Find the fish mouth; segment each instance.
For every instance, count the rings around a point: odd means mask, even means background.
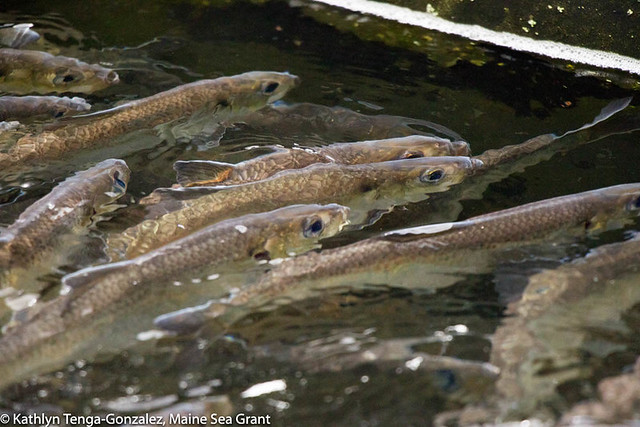
[[[112,70],[108,72],[104,79],[109,84],[116,84],[120,81],[118,73]]]
[[[344,208],[340,210],[340,215],[341,213],[342,220],[338,227],[338,232],[340,232],[346,227],[351,224],[351,222],[349,218],[349,214],[351,209],[347,207],[342,207]]]
[[[301,79],[299,76],[291,74],[287,72],[285,72],[285,74],[291,77],[291,87],[293,88],[299,86],[301,83]]]
[[[471,159],[471,168],[472,170],[481,169],[484,167],[484,163],[482,160],[474,158]]]

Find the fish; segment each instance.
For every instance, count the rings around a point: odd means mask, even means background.
[[[616,328],[615,323],[640,300],[638,266],[640,262],[640,236],[636,235],[629,240],[603,245],[591,250],[586,256],[575,259],[556,268],[543,270],[529,277],[521,298],[508,306],[505,319],[497,329],[492,339],[491,360],[502,368],[503,374],[496,384],[496,389],[504,402],[510,401],[509,412],[516,416],[528,415],[547,402],[563,400],[558,387],[565,382],[593,376],[590,365],[584,363],[584,355],[578,350],[586,345],[589,331],[603,325],[608,329]]]
[[[496,149],[490,149],[478,156],[484,163],[486,168],[491,169],[495,168],[496,166],[513,164],[516,167],[515,171],[523,170],[526,166],[540,162],[540,157],[532,157],[524,162],[516,163],[515,161],[538,152],[549,156],[556,153],[557,149],[565,151],[570,148],[571,144],[565,144],[568,146],[558,146],[558,142],[571,135],[577,134],[582,131],[592,128],[598,124],[605,121],[629,106],[632,100],[632,96],[612,101],[602,108],[600,113],[590,122],[576,129],[570,130],[560,135],[552,134],[544,134],[530,139],[520,144],[510,145]],[[551,147],[554,148],[551,155],[543,150]]]
[[[92,222],[100,219],[100,214],[113,210],[113,202],[125,194],[130,174],[128,167],[124,161],[117,159],[108,159],[70,177],[59,184],[48,194],[31,205],[21,214],[17,220],[0,233],[0,288],[10,287],[18,287],[22,290],[28,289],[37,277],[49,271],[63,255],[66,241],[70,235],[81,233]]]
[[[274,153],[257,157],[235,165],[227,163],[211,161],[177,161],[173,166],[177,173],[177,182],[184,187],[215,185],[232,185],[264,179],[282,170],[303,168],[312,164],[334,162],[342,164],[353,164],[372,163],[410,158],[434,156],[469,156],[469,145],[463,141],[452,141],[442,138],[414,135],[405,137],[366,141],[354,143],[334,143],[328,146],[311,148],[295,147],[291,149],[277,148]]]
[[[114,71],[96,64],[88,64],[77,59],[61,56],[55,56],[45,52],[29,50],[21,50],[9,48],[0,48],[0,91],[18,94],[36,93],[40,94],[72,92],[89,94],[106,88],[119,82],[119,75]]]
[[[458,141],[463,139],[459,134],[442,125],[420,119],[381,114],[375,115],[365,115],[344,107],[338,106],[332,107],[309,103],[270,105],[245,116],[231,124],[237,127],[245,126],[257,134],[253,139],[258,141],[267,139],[265,133],[273,133],[276,140],[309,140],[312,135],[319,142],[350,141],[356,141],[393,138],[413,135],[436,136]]]
[[[108,110],[77,116],[61,121],[50,129],[38,134],[31,134],[20,138],[8,152],[0,156],[0,165],[14,166],[36,161],[48,161],[62,158],[70,152],[84,149],[97,148],[117,144],[117,137],[134,131],[153,128],[198,113],[206,111],[209,116],[217,111],[242,110],[259,108],[270,102],[278,100],[297,84],[299,78],[288,73],[266,72],[250,72],[238,75],[198,81],[179,86],[152,96],[129,102]]]
[[[19,24],[8,24],[0,27],[0,44],[11,48],[18,49],[28,44],[38,40],[40,36],[38,33],[32,30],[33,24],[31,23],[21,23]]]
[[[28,118],[42,116],[54,118],[58,118],[83,112],[90,110],[91,106],[85,99],[78,97],[36,96],[0,96],[0,120],[22,120]]]
[[[266,345],[251,347],[249,350],[253,357],[269,357],[294,363],[308,374],[314,374],[330,372],[344,372],[355,369],[360,366],[373,364],[379,369],[389,368],[394,369],[410,360],[418,358],[422,361],[416,368],[425,372],[447,370],[456,371],[460,376],[483,377],[494,379],[499,376],[499,369],[489,363],[466,360],[453,357],[434,355],[414,350],[418,346],[433,343],[432,337],[408,337],[383,339],[352,333],[338,333],[328,337],[324,337],[298,344],[271,343]]]
[[[248,215],[217,223],[156,250],[131,260],[87,268],[63,277],[62,284],[67,292],[52,300],[33,307],[23,317],[23,321],[8,329],[0,340],[0,389],[10,383],[30,375],[57,368],[75,358],[89,359],[100,347],[112,350],[131,343],[137,334],[152,324],[152,319],[170,307],[174,310],[182,304],[211,291],[207,286],[216,285],[219,274],[211,274],[211,266],[221,270],[225,265],[253,258],[261,260],[285,256],[315,247],[318,240],[338,233],[347,223],[348,208],[335,204],[323,205],[296,205],[258,214]],[[180,293],[170,298],[172,290]],[[185,290],[175,284],[184,284]]]
[[[449,187],[459,183],[482,163],[462,156],[444,157],[418,158],[359,165],[342,165],[334,163],[319,163],[306,168],[283,171],[265,180],[218,188],[212,187],[194,187],[169,192],[168,196],[174,199],[174,205],[165,203],[148,207],[174,209],[155,219],[149,219],[108,238],[109,252],[113,259],[121,257],[132,258],[167,243],[214,222],[239,215],[267,210],[298,203],[340,203],[356,209],[359,202],[368,211],[376,207],[387,209],[395,204],[404,203],[413,196],[423,200],[426,194],[445,190]],[[201,189],[210,194],[187,200],[176,200],[181,193],[199,194]],[[352,216],[351,221],[361,222],[360,218]]]
[[[452,208],[456,217],[459,212],[460,207],[458,199],[473,198],[477,194],[482,194],[488,183],[498,180],[517,172],[548,158],[560,151],[565,151],[572,148],[572,144],[564,142],[567,137],[593,127],[625,109],[633,99],[629,97],[614,101],[607,105],[593,121],[576,129],[568,131],[561,135],[549,134],[540,135],[519,144],[505,146],[498,149],[490,149],[481,154],[471,157],[483,163],[476,170],[475,176],[470,185],[462,186],[461,194],[456,194],[456,199]],[[238,175],[247,174],[246,169],[262,166],[262,161],[270,159],[270,155],[255,158],[235,166],[239,169],[233,169],[234,166],[226,163],[197,161],[191,162],[176,162],[174,167],[178,172],[178,182],[184,186],[201,185],[226,185],[224,179],[239,179]],[[141,204],[154,204],[163,197],[159,194],[167,191],[163,189],[158,189],[149,196],[141,200]],[[454,155],[469,155],[468,148],[463,141],[454,141]],[[357,143],[351,147],[347,144],[334,144],[321,148],[330,152],[333,145],[338,145],[337,150],[349,148],[356,148],[361,143]],[[282,153],[273,153],[274,159],[290,158],[288,152]],[[411,157],[420,156],[419,152],[401,152],[400,156]],[[421,136],[409,136],[407,141],[417,138],[430,138]],[[403,141],[403,138],[380,141]],[[208,175],[215,176],[214,180],[208,181]],[[447,199],[449,193],[445,193],[440,196]],[[373,145],[378,144],[377,140],[369,142]],[[341,157],[332,152],[333,157]],[[367,145],[366,149],[373,148]]]
[[[361,283],[373,283],[376,279],[375,275],[381,275],[384,283],[390,283],[387,275],[397,279],[397,272],[409,265],[448,265],[447,270],[455,271],[456,267],[469,265],[472,251],[487,251],[517,242],[524,242],[568,227],[582,225],[589,228],[604,224],[614,216],[637,215],[640,205],[640,183],[615,186],[544,200],[451,223],[434,224],[393,231],[338,248],[305,254],[285,261],[270,271],[257,283],[247,287],[229,300],[227,305],[217,304],[210,308],[211,317],[217,317],[228,311],[229,306],[240,306],[250,304],[254,307],[268,300],[313,287],[310,283],[322,283],[322,287],[348,283],[351,279]],[[429,267],[434,272],[439,269]]]
[[[627,108],[633,98],[629,97],[615,100],[603,107],[598,115],[590,122],[559,135],[552,133],[542,134],[520,143],[487,150],[471,157],[481,161],[483,166],[477,169],[472,178],[444,193],[435,194],[427,206],[420,204],[409,205],[403,213],[403,220],[409,225],[414,222],[418,224],[455,221],[463,210],[462,200],[473,200],[482,199],[486,190],[491,183],[498,182],[516,173],[521,172],[532,166],[574,149],[603,139],[615,133],[627,133],[634,130],[626,125],[623,131],[608,129],[606,121]],[[398,220],[392,215],[385,217],[391,222]],[[384,217],[379,225],[383,227],[387,225]]]

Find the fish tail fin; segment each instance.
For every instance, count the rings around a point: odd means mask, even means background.
[[[618,99],[611,102],[601,109],[601,111],[591,122],[584,125],[579,128],[572,130],[566,132],[558,137],[559,138],[593,127],[599,123],[604,121],[621,111],[628,107],[632,101],[633,97],[628,97],[626,98]]]
[[[221,183],[228,179],[235,166],[227,163],[211,161],[176,161],[173,167],[177,175],[177,182],[183,186],[192,186],[213,185]]]

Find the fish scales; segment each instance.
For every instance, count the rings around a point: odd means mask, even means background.
[[[245,304],[257,297],[279,295],[307,280],[322,280],[371,271],[391,271],[401,265],[415,261],[423,262],[445,260],[450,256],[459,257],[459,261],[464,262],[464,255],[459,255],[462,249],[487,249],[499,244],[525,240],[573,225],[588,223],[596,217],[606,217],[628,209],[631,203],[635,203],[640,195],[640,184],[627,184],[546,200],[480,216],[456,223],[451,223],[450,229],[420,236],[419,232],[411,241],[395,241],[393,236],[372,238],[346,246],[317,253],[311,253],[287,260],[267,274],[264,279],[235,296],[231,303],[235,305]]]
[[[166,288],[173,288],[172,281],[193,278],[204,269],[247,258],[264,252],[273,257],[283,256],[292,251],[308,250],[320,239],[336,234],[347,222],[348,209],[342,206],[331,204],[326,206],[312,205],[291,206],[265,213],[244,216],[216,224],[133,260],[83,269],[63,278],[63,284],[72,287],[72,292],[32,308],[23,322],[8,330],[0,340],[0,374],[0,388],[24,376],[56,367],[74,357],[90,357],[82,351],[94,351],[99,347],[91,344],[97,337],[96,330],[114,334],[114,323],[125,310],[137,311],[142,302],[152,300]],[[122,328],[129,323],[125,321],[118,327]],[[163,301],[170,305],[180,302]]]
[[[426,192],[444,191],[448,186],[461,181],[465,175],[470,174],[481,163],[464,157],[429,158],[409,159],[400,161],[348,166],[333,164],[316,164],[300,170],[283,171],[265,180],[227,187],[196,199],[179,201],[179,208],[156,219],[146,220],[109,239],[108,243],[114,255],[123,253],[128,258],[138,255],[196,230],[207,224],[236,215],[276,208],[296,203],[343,203],[360,195],[373,191],[382,192],[388,187],[401,193],[417,188],[411,181],[416,180],[427,170],[439,170],[443,173],[442,183],[423,183],[418,187]]]
[[[282,170],[303,168],[315,163],[363,164],[419,157],[469,155],[468,143],[461,141],[451,141],[439,138],[414,135],[406,137],[348,143],[335,143],[322,147],[285,149],[278,147],[275,152],[236,164],[205,161],[178,161],[174,166],[177,172],[177,180],[182,186],[213,185],[231,185],[264,179]]]
[[[130,172],[125,162],[118,159],[108,159],[85,171],[80,172],[59,184],[48,194],[28,207],[13,224],[0,233],[0,266],[5,268],[4,282],[12,283],[17,279],[10,277],[12,268],[35,269],[33,263],[58,249],[59,240],[62,235],[74,232],[76,227],[89,224],[91,216],[105,205],[114,201],[125,193]]]
[[[95,147],[99,142],[103,145],[115,142],[115,137],[141,129],[147,129],[188,116],[206,107],[214,110],[218,107],[247,108],[256,108],[281,97],[289,89],[297,83],[297,77],[286,73],[264,72],[250,72],[238,75],[209,80],[203,80],[187,84],[107,110],[87,115],[75,117],[61,123],[59,128],[20,138],[5,157],[10,163],[14,163],[36,159],[55,159],[70,151]],[[269,83],[279,85],[270,91]]]

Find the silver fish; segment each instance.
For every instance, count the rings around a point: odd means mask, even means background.
[[[0,287],[15,286],[25,289],[40,275],[50,271],[64,255],[64,245],[69,236],[81,232],[101,214],[114,208],[108,205],[126,193],[130,172],[124,160],[108,159],[87,170],[80,172],[57,185],[50,193],[27,208],[16,221],[0,233]]]
[[[36,96],[0,96],[0,120],[21,120],[34,117],[42,116],[54,118],[58,118],[83,112],[90,110],[91,106],[85,99],[78,97]]]
[[[189,304],[211,285],[216,285],[219,274],[211,274],[211,266],[222,269],[230,263],[253,258],[277,257],[313,248],[319,239],[338,233],[346,223],[348,208],[333,204],[324,206],[313,205],[291,206],[270,212],[245,216],[218,223],[133,260],[84,269],[63,278],[63,284],[70,292],[51,301],[35,306],[27,312],[23,322],[9,329],[0,340],[0,389],[12,382],[30,375],[58,367],[76,357],[91,358],[101,347],[115,349],[128,345],[145,326],[151,326],[153,318],[168,308],[175,310],[181,304]],[[175,283],[186,285],[184,290]]]
[[[273,298],[312,288],[311,283],[321,283],[326,286],[355,282],[376,283],[382,279],[386,283],[405,267],[409,265],[440,265],[446,267],[444,271],[454,271],[469,264],[473,253],[489,253],[494,248],[499,248],[514,242],[521,242],[565,228],[585,223],[591,225],[613,218],[637,213],[640,206],[640,184],[626,184],[545,200],[452,223],[436,224],[390,232],[383,236],[368,239],[345,246],[304,255],[285,261],[265,275],[257,284],[251,285],[231,299],[230,304],[234,306],[250,305],[255,306]],[[210,309],[211,316],[218,316],[227,310],[228,306],[218,305]],[[433,268],[434,273],[441,270]]]
[[[90,93],[100,90],[117,83],[119,78],[116,72],[96,64],[88,64],[73,58],[52,55],[45,52],[26,50],[19,50],[3,47],[0,51],[0,90],[7,92],[19,94],[36,93],[40,94],[69,92]]]

